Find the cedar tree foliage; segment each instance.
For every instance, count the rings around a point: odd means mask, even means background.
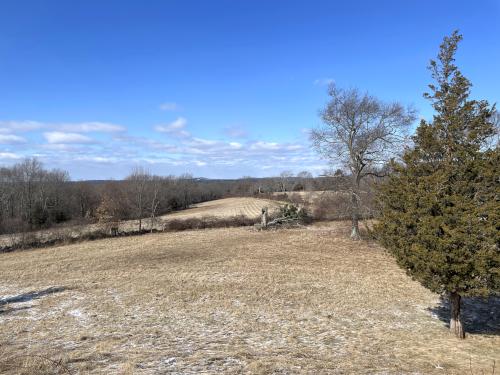
[[[466,337],[460,316],[461,296],[486,296],[500,292],[500,152],[498,144],[492,141],[498,134],[497,114],[494,105],[490,106],[486,100],[470,100],[471,81],[465,78],[455,64],[455,54],[462,37],[456,30],[451,36],[444,38],[437,60],[431,60],[429,68],[436,83],[429,85],[430,92],[423,95],[431,101],[435,114],[431,122],[422,120],[413,137],[413,146],[405,151],[401,163],[392,162],[393,174],[380,185],[379,200],[382,216],[377,227],[378,238],[409,274],[432,291],[449,295],[451,309],[450,329],[460,338]]]

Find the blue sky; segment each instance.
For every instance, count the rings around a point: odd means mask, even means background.
[[[422,94],[431,80],[426,65],[436,55],[442,38],[458,28],[464,36],[457,58],[462,71],[474,84],[473,95],[496,103],[500,98],[500,0],[458,1],[222,1],[96,1],[11,0],[2,2],[0,9],[0,165],[9,165],[29,156],[38,156],[48,168],[66,168],[74,179],[123,178],[135,165],[142,165],[159,174],[191,173],[197,176],[212,177],[270,176],[284,170],[322,172],[327,163],[318,158],[308,143],[307,130],[319,124],[318,111],[326,101],[326,83],[334,81],[340,86],[361,88],[381,98],[414,105],[423,117],[430,117],[432,113]]]

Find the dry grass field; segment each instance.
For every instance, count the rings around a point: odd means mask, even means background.
[[[268,207],[271,214],[279,210],[279,202],[272,200],[248,197],[227,198],[210,201],[194,205],[188,209],[157,217],[152,227],[157,230],[161,230],[166,222],[172,219],[181,220],[193,218],[230,218],[241,215],[253,219],[257,219],[261,213],[262,207]],[[32,232],[27,235],[36,238],[41,242],[49,241],[54,238],[77,238],[103,230],[103,224],[88,224],[83,225],[56,227],[49,229]],[[0,235],[0,248],[11,246],[23,240],[21,235],[17,234]],[[124,233],[129,233],[138,230],[138,220],[122,220],[118,226],[119,232]],[[147,218],[143,220],[143,228],[147,230],[151,228],[150,220]]]
[[[298,197],[302,198],[303,199],[308,202],[313,202],[318,199],[324,196],[332,196],[339,194],[338,192],[332,191],[325,191],[317,190],[315,191],[298,191],[286,192],[287,196],[291,198]],[[283,192],[274,192],[273,195],[278,197],[284,194]]]
[[[206,216],[224,218],[232,217],[241,215],[251,218],[257,218],[260,216],[262,208],[266,206],[268,207],[271,213],[279,209],[279,202],[271,200],[248,197],[237,197],[233,198],[227,198],[205,202],[195,205],[191,208],[163,216],[160,218],[167,220],[172,218],[179,219],[184,219],[196,217],[202,217]]]
[[[480,318],[486,323],[461,342],[449,334],[446,325],[440,318],[440,298],[412,281],[379,246],[368,242],[351,242],[347,237],[347,223],[326,223],[304,228],[261,232],[248,228],[214,229],[107,239],[65,246],[0,254],[0,372],[11,374],[47,373],[55,367],[72,373],[111,374],[216,374],[220,373],[291,374],[296,373],[319,374],[471,374],[491,374],[493,362],[500,368],[500,334],[497,317],[499,305],[495,300]]]

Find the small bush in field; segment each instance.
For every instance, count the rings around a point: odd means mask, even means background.
[[[251,226],[255,224],[255,220],[242,215],[225,218],[221,218],[210,216],[198,218],[176,219],[169,220],[165,223],[164,228],[165,231],[177,231],[198,229],[217,228],[232,227],[247,226]]]
[[[313,204],[312,212],[314,219],[321,220],[337,220],[346,219],[350,217],[349,202],[349,197],[347,194],[335,193],[323,195],[316,200]]]
[[[287,227],[294,226],[309,223],[313,220],[307,212],[305,208],[301,207],[297,207],[296,205],[290,203],[286,203],[280,207],[280,210],[274,217],[267,225],[266,227],[260,228],[262,229],[280,227]]]
[[[280,207],[280,211],[281,217],[286,218],[284,219],[299,220],[304,216],[304,214],[303,210],[300,210],[296,205],[292,204],[286,204]]]

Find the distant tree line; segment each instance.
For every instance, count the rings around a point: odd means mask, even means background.
[[[76,211],[77,207],[72,207],[75,203],[71,196],[77,193],[67,195],[69,184],[69,176],[67,172],[59,170],[46,170],[37,159],[28,159],[10,168],[0,168],[0,233],[21,231],[39,228],[49,223],[57,223],[69,220],[72,209]]]
[[[31,158],[9,167],[0,167],[0,234],[23,232],[48,228],[56,225],[137,219],[140,231],[143,227],[143,219],[154,221],[158,215],[187,208],[193,204],[225,197],[238,196],[259,196],[266,197],[275,192],[285,193],[295,191],[330,190],[342,190],[348,178],[340,171],[328,173],[321,177],[313,177],[311,173],[305,171],[295,175],[288,170],[275,177],[261,178],[244,177],[237,179],[218,180],[195,178],[188,174],[177,176],[158,176],[141,167],[134,168],[124,180],[92,181],[71,181],[68,172],[57,169],[47,170],[37,158]]]

